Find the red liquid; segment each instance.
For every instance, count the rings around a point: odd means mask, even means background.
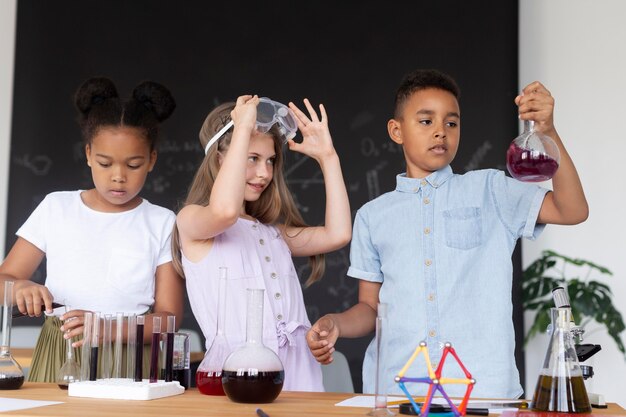
[[[158,357],[159,353],[160,333],[153,333],[152,336],[151,354],[150,371],[150,383],[156,383],[158,379]]]
[[[97,377],[98,361],[98,346],[95,346],[91,348],[90,365],[90,369],[89,380],[92,381],[96,381]]]
[[[202,394],[209,395],[219,395],[223,396],[225,393],[222,384],[222,372],[218,372],[196,371],[196,385],[198,389]]]
[[[69,386],[68,384],[58,384],[59,388],[63,390],[68,390]]]
[[[24,376],[8,376],[10,377],[0,379],[0,390],[11,390],[18,389],[23,385],[24,381]]]
[[[515,178],[522,181],[531,182],[539,182],[548,180],[555,174],[558,168],[558,163],[551,157],[544,153],[538,153],[521,148],[512,142],[507,152],[507,168],[510,174]]]
[[[276,399],[281,392],[284,380],[284,371],[279,371],[259,372],[255,375],[251,375],[246,371],[242,375],[238,376],[236,371],[223,371],[222,383],[225,392],[229,399],[235,402],[246,403],[269,403]]]
[[[167,382],[172,381],[173,377],[173,362],[174,340],[174,333],[167,333],[166,340],[166,347],[165,374],[163,379]]]

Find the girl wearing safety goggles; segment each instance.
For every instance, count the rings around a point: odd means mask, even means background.
[[[263,323],[263,343],[279,355],[285,370],[284,391],[323,391],[321,369],[308,349],[305,336],[311,325],[307,317],[300,283],[291,256],[307,256],[312,270],[305,285],[318,281],[324,273],[324,254],[345,246],[351,238],[351,217],[348,198],[337,153],[334,148],[324,107],[320,105],[320,118],[308,100],[304,100],[308,116],[292,103],[288,107],[267,99],[246,95],[238,98],[236,103],[225,103],[214,109],[207,117],[200,132],[200,140],[206,155],[192,183],[184,206],[177,215],[177,225],[172,236],[174,264],[178,271],[185,276],[191,307],[206,339],[206,346],[210,347],[216,334],[218,285],[218,267],[228,267],[228,285],[225,326],[230,347],[235,349],[245,343],[246,288],[264,288],[266,293]],[[326,193],[325,225],[309,227],[303,220],[286,185],[283,173],[283,144],[286,138],[290,151],[299,152],[317,161],[322,171]],[[296,125],[304,138],[299,144],[293,140]],[[272,116],[271,103],[276,114]]]

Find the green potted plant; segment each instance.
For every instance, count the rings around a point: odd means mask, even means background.
[[[622,354],[626,354],[626,349],[620,335],[626,328],[621,313],[614,307],[610,288],[605,284],[593,279],[593,275],[614,275],[606,268],[586,260],[570,258],[549,250],[545,250],[542,255],[524,270],[522,286],[523,294],[523,307],[525,311],[535,311],[536,315],[533,323],[525,336],[525,343],[529,341],[534,335],[545,331],[550,321],[549,311],[554,305],[552,297],[552,289],[560,285],[567,289],[574,318],[576,324],[583,328],[593,320],[604,326]]]

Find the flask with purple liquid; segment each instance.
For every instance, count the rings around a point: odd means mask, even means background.
[[[558,168],[560,160],[560,153],[556,144],[550,137],[534,130],[534,121],[524,121],[524,132],[512,141],[507,151],[506,161],[508,170],[512,177],[524,182],[539,182],[549,180],[556,172]]]

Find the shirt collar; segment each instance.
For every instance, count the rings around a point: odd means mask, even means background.
[[[452,176],[453,172],[449,164],[446,167],[434,172],[425,178],[421,179],[415,178],[410,178],[406,176],[406,173],[399,174],[396,178],[397,180],[396,191],[411,193],[417,193],[420,189],[422,187],[429,185],[435,188],[437,188],[447,181]]]

